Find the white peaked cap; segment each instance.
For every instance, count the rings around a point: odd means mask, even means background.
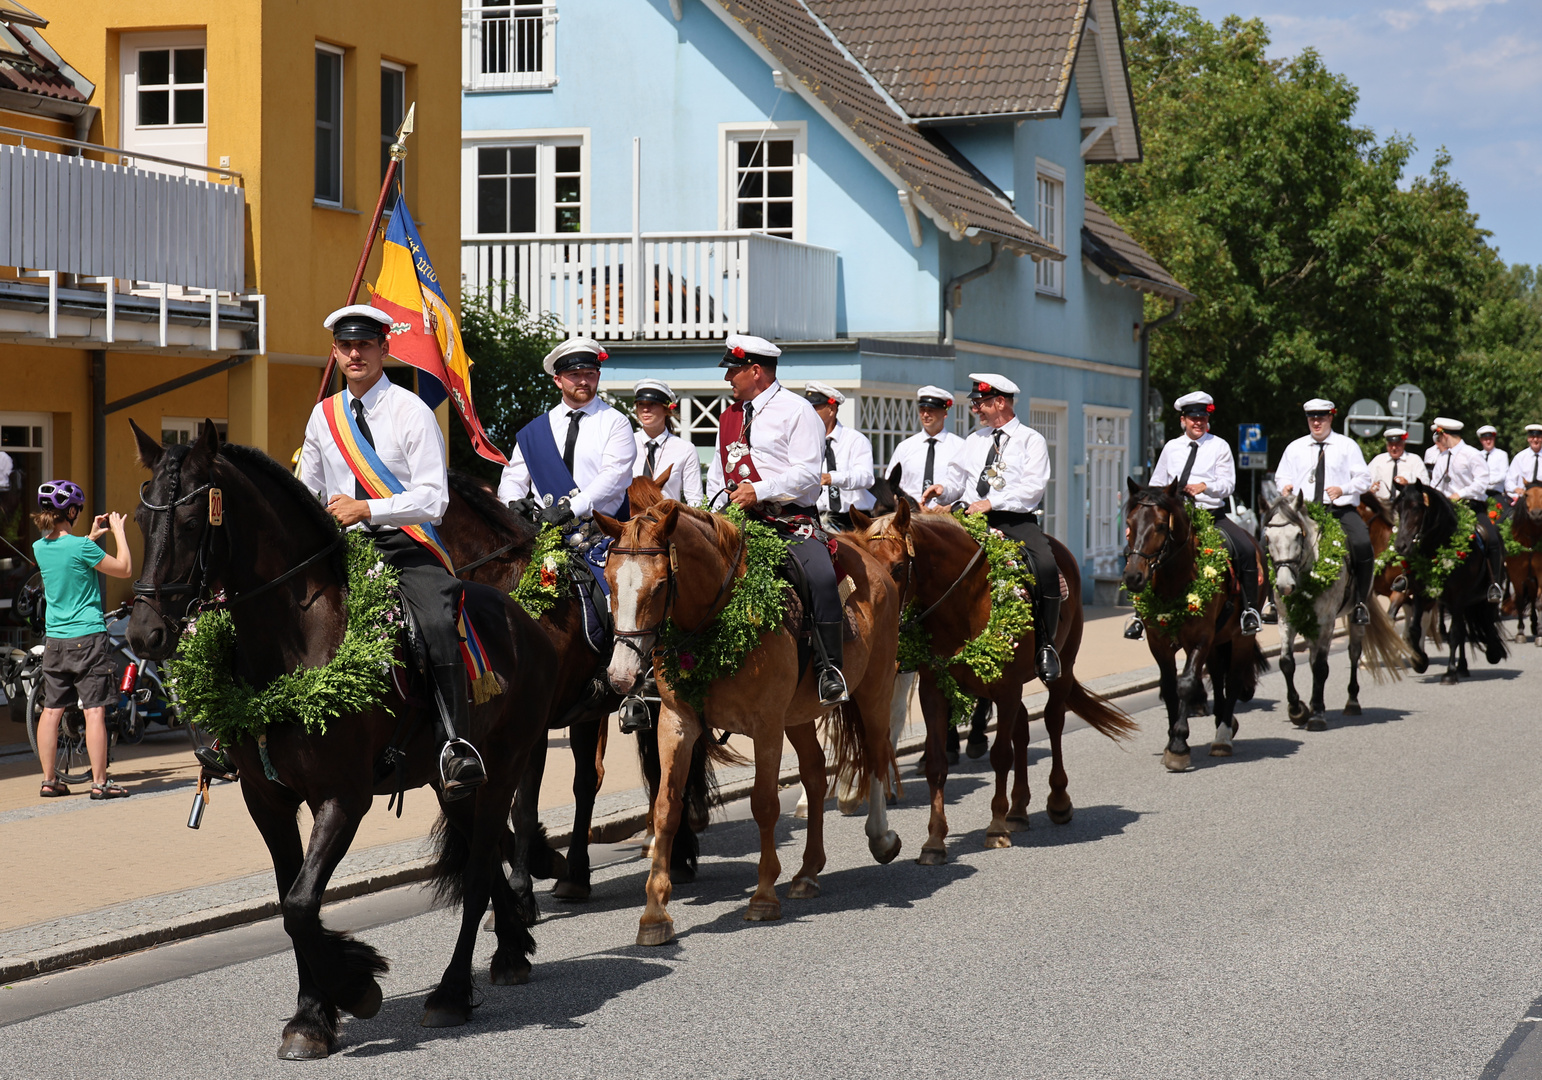
[[[652,390],[663,395],[672,403],[677,402],[677,395],[667,383],[661,380],[653,379],[642,379],[634,384],[634,395],[645,390]]]
[[[1394,427],[1389,427],[1383,431],[1383,437],[1388,440],[1397,439],[1406,439],[1409,433],[1406,429]]]
[[[762,337],[740,334],[730,334],[725,341],[725,361],[730,357],[743,363],[754,363],[760,360],[776,360],[781,354],[781,349]]]
[[[1329,412],[1334,411],[1336,407],[1331,400],[1320,398],[1313,398],[1304,403],[1303,408],[1303,412]]]
[[[1535,433],[1542,434],[1542,424],[1533,423],[1531,424],[1527,424],[1524,429],[1528,433]]]
[[[543,361],[543,367],[548,375],[557,375],[559,361],[578,354],[589,354],[596,362],[591,366],[599,366],[599,362],[608,358],[608,353],[597,341],[586,337],[574,337],[560,344],[546,355]],[[568,368],[576,365],[571,361],[561,367]]]
[[[377,322],[384,328],[389,329],[393,322],[391,316],[384,311],[371,305],[353,304],[334,310],[324,321],[324,328],[329,330],[333,328],[334,324],[345,317],[363,317]]]
[[[1483,425],[1477,429],[1476,435],[1477,434],[1481,436],[1485,434],[1493,434],[1497,435],[1497,431],[1495,427],[1491,425]]]
[[[917,400],[924,403],[929,399],[946,403],[947,406],[951,406],[954,400],[954,394],[937,386],[928,384],[919,388],[917,392]]]
[[[1017,384],[1004,376],[994,373],[970,373],[969,378],[971,382],[971,396],[979,392],[979,387],[983,382],[991,389],[1007,395],[1017,395],[1020,391]]]
[[[1213,406],[1215,401],[1209,394],[1202,391],[1196,391],[1179,397],[1174,403],[1174,408],[1181,412],[1187,407],[1196,405]]]
[[[1438,416],[1433,420],[1433,427],[1438,430],[1454,433],[1458,433],[1462,431],[1464,427],[1464,423],[1448,417]]]
[[[843,404],[846,400],[844,394],[834,387],[822,382],[814,381],[805,382],[803,393],[805,397],[811,399],[822,399],[830,401],[837,405]]]

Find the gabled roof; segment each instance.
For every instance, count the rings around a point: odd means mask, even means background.
[[[1089,196],[1085,200],[1083,228],[1081,232],[1083,263],[1101,278],[1142,291],[1186,302],[1196,299],[1195,295],[1184,288],[1095,202]]]
[[[727,24],[772,65],[799,81],[805,97],[879,169],[910,192],[923,212],[954,239],[996,240],[1017,253],[1058,260],[1065,257],[994,192],[925,136],[799,0],[707,0],[707,7],[724,16]]]
[[[38,27],[47,23],[20,5],[0,0],[0,90],[9,90],[81,105],[88,103],[95,87],[65,62],[42,37]]]

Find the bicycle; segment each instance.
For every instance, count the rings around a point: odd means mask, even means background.
[[[208,742],[200,728],[182,721],[173,697],[165,688],[155,661],[140,659],[129,646],[125,635],[130,607],[126,604],[107,615],[113,677],[120,691],[118,700],[106,708],[109,763],[116,745],[137,745],[145,737],[147,725],[160,722],[168,730],[185,729],[195,753]],[[92,775],[86,744],[85,716],[77,701],[66,708],[59,724],[56,763],[56,777],[67,784],[86,783]],[[31,680],[27,695],[26,729],[34,756],[38,752],[37,729],[43,709],[44,685],[40,669],[44,645],[37,645],[27,654],[31,659]]]

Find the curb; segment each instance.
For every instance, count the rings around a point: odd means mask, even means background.
[[[0,958],[0,983],[13,982],[275,917],[281,913],[277,898],[234,903],[187,916],[102,935],[35,952]],[[335,902],[427,880],[431,861],[425,856],[388,868],[364,872],[332,882],[325,892],[324,902]],[[614,843],[632,836],[646,825],[650,808],[644,803],[594,820],[590,832],[592,843]],[[1096,691],[1103,697],[1111,700],[1158,688],[1160,678],[1149,674]],[[749,797],[755,781],[750,777],[723,784],[719,789],[720,802],[726,803]],[[896,749],[897,757],[924,749],[925,732],[902,739]],[[548,840],[554,848],[567,846],[573,833],[570,825],[548,832]],[[778,776],[781,787],[799,781],[798,768],[784,768]],[[1043,705],[1028,708],[1029,721],[1043,719]],[[1283,646],[1276,644],[1262,649],[1265,657],[1278,656]]]

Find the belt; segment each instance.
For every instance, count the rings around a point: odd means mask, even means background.
[[[1009,526],[1029,523],[1037,525],[1039,521],[1039,515],[1037,511],[1022,511],[988,510],[986,514],[987,521],[992,524],[1001,523]]]

